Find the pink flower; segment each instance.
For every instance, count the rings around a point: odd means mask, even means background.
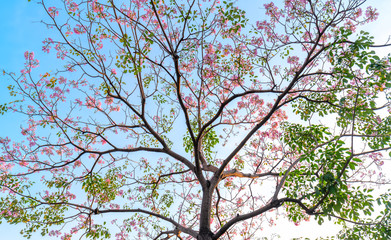
[[[366,9],[365,15],[368,19],[368,21],[374,21],[378,18],[379,14],[377,11],[378,10],[370,6]]]
[[[55,17],[58,16],[59,12],[56,7],[49,7],[48,10],[48,12],[53,19]]]
[[[74,12],[76,12],[79,8],[78,4],[74,2],[71,2],[69,6],[69,11]]]

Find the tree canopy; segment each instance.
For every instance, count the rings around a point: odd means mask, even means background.
[[[241,5],[245,1],[193,0],[135,0],[125,1],[103,0],[41,0],[40,4],[47,14],[44,23],[57,36],[43,40],[42,51],[55,55],[64,63],[55,70],[41,70],[33,52],[25,52],[26,62],[20,73],[3,71],[5,78],[12,82],[9,87],[10,101],[0,106],[2,117],[15,114],[24,118],[18,133],[0,138],[1,151],[0,160],[0,219],[12,224],[24,224],[23,236],[29,237],[35,232],[64,239],[86,238],[91,239],[255,239],[264,237],[262,230],[270,225],[278,214],[298,224],[312,217],[321,225],[325,219],[333,219],[343,226],[338,239],[391,239],[391,212],[390,192],[382,188],[374,195],[374,186],[390,183],[382,168],[391,146],[391,56],[381,57],[373,50],[387,45],[375,45],[373,37],[357,28],[376,19],[378,15],[374,7],[364,7],[365,0],[289,0],[266,3],[250,3],[261,10],[258,16],[247,16]]]

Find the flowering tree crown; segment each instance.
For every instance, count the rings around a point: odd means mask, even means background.
[[[58,32],[58,39],[47,38],[43,42],[43,52],[54,52],[65,67],[57,72],[43,72],[37,77],[39,62],[31,51],[25,54],[26,63],[20,74],[6,73],[13,83],[9,88],[13,101],[0,107],[1,114],[23,114],[27,119],[21,127],[21,142],[11,136],[0,138],[2,152],[0,158],[1,218],[12,224],[26,223],[23,236],[29,237],[35,231],[65,239],[80,235],[93,239],[149,239],[230,239],[235,238],[251,239],[269,224],[273,225],[276,210],[297,224],[313,215],[320,224],[328,217],[334,218],[345,227],[339,236],[351,239],[361,239],[362,234],[375,238],[390,237],[390,206],[389,193],[378,196],[377,201],[382,207],[382,212],[374,216],[375,198],[371,194],[371,184],[384,184],[387,180],[382,172],[383,156],[390,148],[390,90],[391,86],[390,57],[380,58],[373,49],[376,45],[368,33],[355,31],[358,27],[377,18],[377,11],[371,7],[362,10],[365,0],[288,0],[262,5],[265,14],[249,18],[237,2],[212,0],[134,0],[129,1],[65,0],[39,2],[47,13],[47,26]],[[101,215],[112,220],[104,222]],[[356,223],[352,228],[345,223]]]

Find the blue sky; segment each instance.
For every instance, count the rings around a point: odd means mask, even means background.
[[[40,6],[38,4],[24,0],[18,0],[14,1],[3,1],[0,13],[0,29],[1,33],[0,42],[0,70],[11,71],[17,73],[22,69],[24,62],[23,54],[27,50],[36,52],[40,56],[47,55],[41,52],[41,43],[45,35],[46,27],[40,23],[41,17],[44,13],[40,10]],[[15,121],[7,121],[4,117],[0,117],[0,131],[2,136],[7,135],[11,135],[15,130],[19,128]],[[0,104],[6,102],[8,99],[9,94],[6,88],[10,83],[7,78],[1,77],[0,80],[0,92],[1,96],[0,100]]]
[[[34,51],[38,59],[40,59],[42,68],[47,71],[50,70],[51,62],[55,57],[52,55],[47,55],[41,51],[41,42],[48,34],[47,28],[40,22],[44,14],[39,5],[33,2],[29,2],[26,0],[13,0],[9,1],[3,1],[0,10],[0,70],[4,69],[18,73],[23,66],[24,61],[23,54],[26,50]],[[380,10],[381,14],[378,21],[366,27],[365,30],[369,31],[377,37],[375,39],[378,44],[385,43],[391,34],[391,29],[390,25],[391,19],[389,12],[391,9],[391,0],[372,0],[371,3],[376,4],[374,6]],[[329,232],[331,225],[321,228],[310,223],[306,223],[297,231],[293,224],[282,225],[282,227],[276,227],[273,232],[278,232],[283,231],[288,232],[299,232],[299,236],[307,232],[309,237],[313,231],[316,235],[323,231],[325,234]],[[12,114],[5,117],[0,115],[0,136],[12,135],[13,132],[19,132],[19,127],[16,120],[12,118]],[[19,233],[21,227],[17,226],[11,226],[4,223],[0,225],[1,239],[8,239],[17,240],[22,239]],[[0,81],[0,104],[7,101],[8,92],[4,89],[8,85],[5,78],[1,76]],[[252,9],[251,14],[261,13],[262,9]],[[32,240],[42,239],[38,234]],[[386,50],[391,53],[391,48]]]
[[[23,54],[25,50],[30,49],[37,51],[40,51],[40,44],[44,36],[46,29],[46,27],[40,23],[41,17],[43,13],[40,9],[39,5],[31,2],[27,2],[27,0],[19,0],[15,1],[5,1],[2,5],[0,17],[0,27],[2,34],[0,52],[1,56],[0,61],[0,65],[8,69],[16,70],[23,62]]]
[[[40,51],[40,44],[43,38],[46,27],[39,23],[40,17],[43,13],[37,4],[23,0],[17,0],[13,1],[3,1],[0,10],[0,30],[1,34],[0,41],[0,70],[4,69],[15,72],[19,72],[24,62],[23,53],[28,50]],[[18,122],[9,117],[0,116],[0,132],[1,136],[8,136],[15,132],[19,131],[19,126],[14,123]],[[19,233],[21,227],[15,226],[11,226],[5,223],[0,224],[1,239],[8,239],[17,240],[22,239]],[[6,101],[8,95],[8,91],[3,89],[10,84],[5,81],[6,79],[2,76],[0,79],[0,104]],[[39,237],[32,240],[40,239]]]

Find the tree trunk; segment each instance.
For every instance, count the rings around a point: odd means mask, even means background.
[[[207,179],[207,184],[203,188],[203,197],[201,205],[200,222],[200,226],[199,233],[197,237],[197,240],[212,240],[213,233],[211,232],[210,227],[211,207],[211,198],[213,190],[210,187],[210,183]]]
[[[197,240],[212,240],[213,233],[209,230],[210,231],[205,232],[207,231],[201,232],[201,230],[197,237]]]

